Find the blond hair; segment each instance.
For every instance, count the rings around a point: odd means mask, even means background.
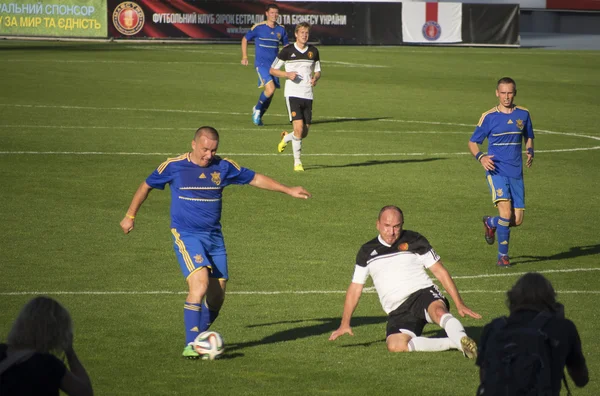
[[[21,310],[8,335],[6,344],[19,349],[32,349],[38,352],[47,353],[53,352],[60,353],[71,347],[73,335],[72,321],[69,312],[58,302],[50,297],[38,296],[29,301]]]

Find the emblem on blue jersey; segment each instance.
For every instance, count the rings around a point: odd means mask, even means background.
[[[508,124],[513,124],[513,122],[510,118],[507,123]]]
[[[212,181],[215,185],[219,186],[221,183],[220,172],[213,172],[212,174],[211,172]]]
[[[199,179],[205,179],[206,177],[204,173],[202,173],[199,177]]]
[[[422,32],[422,33],[425,39],[429,41],[435,41],[439,39],[441,35],[441,26],[435,21],[428,21],[423,25]]]
[[[398,250],[403,251],[407,251],[409,246],[408,243],[401,243],[400,245],[399,243]]]
[[[496,195],[499,197],[503,196],[503,190],[500,188],[499,187],[496,191]]]
[[[204,260],[205,259],[201,256],[203,255],[198,254],[194,256],[194,260],[197,264],[201,264]]]
[[[277,38],[280,39],[281,39],[281,34],[279,33],[277,33]]]
[[[517,119],[516,124],[517,122],[517,126],[521,131],[524,127],[523,120],[519,119]]]

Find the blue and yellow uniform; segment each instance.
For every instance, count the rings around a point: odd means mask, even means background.
[[[288,45],[289,43],[288,37],[284,27],[276,23],[272,29],[265,21],[254,25],[246,34],[245,37],[248,41],[255,40],[255,65],[258,75],[258,87],[261,88],[272,80],[277,88],[280,88],[279,78],[270,75],[269,70],[279,51],[279,44]]]
[[[254,179],[255,171],[241,167],[233,161],[215,157],[208,167],[202,167],[193,163],[190,157],[190,152],[177,157],[168,159],[159,166],[145,181],[150,187],[162,190],[169,183],[171,191],[171,231],[174,241],[174,249],[178,258],[182,272],[186,279],[194,272],[203,267],[208,267],[211,271],[210,277],[228,279],[227,258],[220,222],[222,207],[222,190],[230,184],[248,184]]]
[[[517,106],[516,105],[510,115],[499,111],[497,107],[483,113],[470,141],[481,145],[484,140],[488,138],[488,147],[487,154],[492,157],[495,167],[495,171],[485,171],[494,204],[500,201],[507,200],[512,201],[513,209],[525,209],[525,195],[523,179],[523,172],[522,145],[524,140],[533,139],[534,135],[531,119],[528,109]]]

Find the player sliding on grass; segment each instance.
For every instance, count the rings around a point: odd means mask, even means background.
[[[449,313],[449,303],[427,274],[425,269],[431,271],[452,298],[459,315],[480,319],[481,315],[471,310],[464,304],[455,284],[442,262],[425,237],[413,231],[403,230],[403,214],[399,207],[393,206],[385,206],[380,211],[376,225],[380,235],[363,245],[357,255],[354,276],[346,294],[341,326],[329,336],[332,341],[345,334],[354,335],[350,326],[351,317],[357,306],[367,278],[371,276],[382,306],[388,317],[386,342],[389,352],[440,351],[459,348],[470,360],[477,357],[477,347],[475,341],[468,336],[459,320]],[[429,338],[420,336],[426,323],[435,323],[444,328],[448,338]]]
[[[296,198],[308,199],[312,195],[302,187],[288,187],[268,177],[246,168],[241,167],[233,161],[216,156],[219,140],[218,132],[213,127],[205,126],[198,129],[191,144],[193,151],[165,161],[140,185],[134,196],[127,212],[120,225],[125,235],[133,230],[136,214],[152,189],[156,188],[162,190],[166,184],[170,184],[171,196],[171,232],[174,243],[174,248],[182,272],[188,284],[189,291],[184,306],[184,320],[186,335],[186,341],[183,356],[189,358],[199,358],[198,354],[191,345],[198,334],[206,331],[218,315],[224,300],[228,271],[227,256],[220,222],[222,206],[222,190],[230,184],[246,184],[263,189],[285,193]]]

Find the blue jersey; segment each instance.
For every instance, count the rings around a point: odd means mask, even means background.
[[[482,144],[485,139],[488,138],[488,155],[494,155],[492,159],[495,165],[495,171],[488,172],[491,174],[515,178],[522,178],[523,171],[522,156],[522,143],[524,139],[534,138],[534,134],[530,115],[528,110],[521,107],[515,106],[513,111],[509,114],[501,113],[496,106],[488,111],[483,113],[475,130],[469,141]]]
[[[246,34],[245,37],[247,41],[255,40],[255,67],[265,67],[270,68],[278,53],[279,49],[279,43],[282,43],[284,46],[289,44],[288,37],[284,27],[276,23],[274,27],[272,28],[268,26],[266,21],[254,25]]]
[[[166,159],[145,181],[150,187],[163,190],[166,184],[170,184],[171,194],[171,228],[188,232],[220,230],[220,222],[222,207],[222,192],[224,187],[231,184],[249,184],[253,179],[256,173],[249,169],[241,167],[231,160],[215,157],[208,167],[202,167],[193,163],[190,157],[190,152],[174,158]]]

